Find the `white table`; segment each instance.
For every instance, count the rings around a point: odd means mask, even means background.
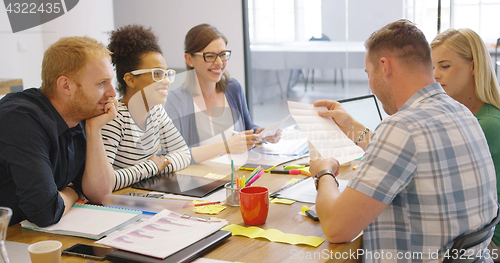
[[[268,70],[275,70],[282,93],[284,92],[283,88],[279,80],[278,70],[290,70],[286,91],[290,89],[290,84],[292,73],[294,69],[333,69],[356,68],[365,68],[364,61],[366,51],[363,42],[342,42],[320,41],[307,41],[303,42],[294,42],[272,45],[250,45],[251,55],[251,64],[253,69]]]
[[[341,68],[364,68],[365,49],[363,42],[341,42],[319,41],[309,41],[305,42],[295,42],[276,45],[250,45],[252,64],[252,68],[259,69],[268,69],[272,70],[289,69],[314,68],[328,69]]]

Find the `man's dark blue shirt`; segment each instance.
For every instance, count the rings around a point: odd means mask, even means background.
[[[33,88],[22,92],[7,94],[0,102],[0,206],[8,206],[14,211],[9,225],[14,224],[26,219],[42,227],[57,223],[60,219],[64,212],[64,202],[57,191],[64,189],[71,181],[80,190],[85,163],[86,149],[86,139],[81,123],[71,129],[45,95],[41,93],[39,89]]]

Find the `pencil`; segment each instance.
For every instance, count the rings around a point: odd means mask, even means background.
[[[201,203],[200,203],[193,205],[196,206],[201,206],[210,205],[222,203],[220,201],[216,201],[216,202]]]
[[[232,158],[231,160],[231,188],[235,187],[234,186],[233,184],[234,180],[233,178],[234,176],[234,166]]]

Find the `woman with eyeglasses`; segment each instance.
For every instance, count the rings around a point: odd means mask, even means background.
[[[238,81],[229,77],[226,67],[231,55],[231,51],[227,49],[227,38],[213,26],[206,24],[200,24],[190,29],[185,38],[184,46],[185,50],[185,59],[188,72],[186,80],[180,88],[171,91],[165,105],[167,112],[183,136],[191,150],[193,162],[201,162],[226,153],[237,154],[244,153],[254,146],[257,141],[276,142],[280,140],[281,130],[270,136],[263,138],[258,134],[264,129],[252,123],[247,107],[245,95]]]
[[[102,128],[102,134],[108,158],[115,170],[116,180],[114,190],[121,189],[146,178],[162,173],[172,172],[183,169],[190,164],[191,156],[184,140],[166,113],[162,105],[166,101],[169,85],[174,81],[175,71],[169,70],[155,36],[151,30],[138,25],[128,25],[111,32],[110,41],[108,48],[112,53],[112,62],[115,66],[118,83],[118,92],[122,95],[117,108],[118,112],[117,117]],[[166,150],[166,155],[156,155],[160,147]]]
[[[499,85],[490,55],[482,39],[477,33],[467,28],[457,29],[449,29],[437,35],[431,43],[431,48],[432,60],[434,68],[434,76],[437,82],[441,84],[448,95],[464,105],[475,115],[485,135],[494,164],[497,178],[497,188],[500,189],[500,138],[497,133],[500,129],[500,98]],[[500,226],[497,225],[494,235],[489,247],[490,251],[496,250],[500,249]],[[500,262],[500,259],[495,259],[495,262]],[[497,196],[500,198],[500,191]]]

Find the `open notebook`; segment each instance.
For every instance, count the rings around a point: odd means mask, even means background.
[[[82,237],[97,240],[119,229],[128,224],[136,221],[140,219],[142,215],[141,211],[123,209],[119,208],[113,208],[94,205],[76,203],[72,207],[61,219],[58,223],[47,227],[38,227],[37,225],[25,220],[21,222],[21,226],[25,228],[49,233]]]
[[[164,259],[173,254],[209,236],[228,224],[227,220],[221,219],[202,221],[197,218],[191,217],[173,212],[165,209],[150,218],[125,229],[114,233],[96,242],[96,243],[108,246],[122,250],[139,254],[160,259]]]

